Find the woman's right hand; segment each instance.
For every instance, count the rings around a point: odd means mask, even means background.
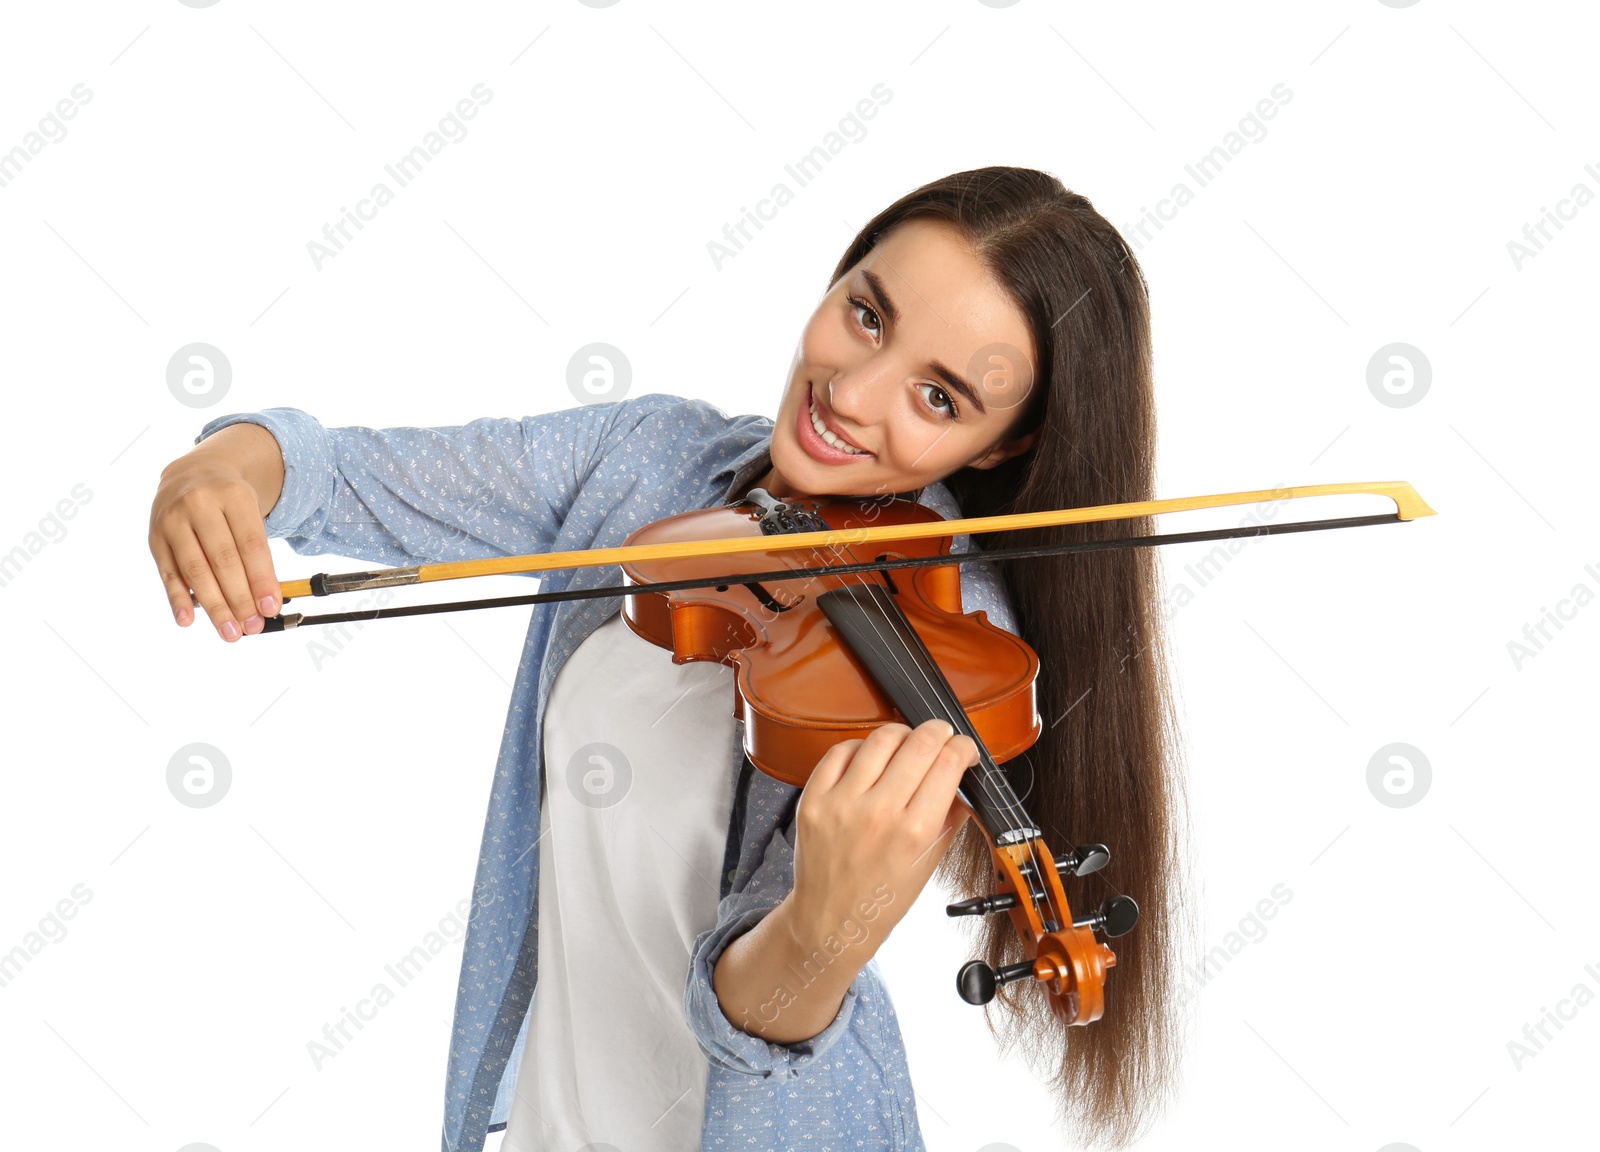
[[[265,617],[278,614],[280,587],[273,568],[264,521],[282,490],[283,460],[274,435],[261,425],[242,423],[225,427],[164,468],[151,511],[149,544],[177,624],[186,627],[194,620],[193,605],[202,607],[225,642],[262,631]]]

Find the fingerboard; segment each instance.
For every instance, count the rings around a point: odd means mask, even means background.
[[[890,592],[878,579],[868,578],[859,583],[845,585],[822,594],[816,600],[829,621],[912,728],[934,717],[948,721],[956,732],[970,736],[978,746],[980,761],[963,775],[959,791],[995,844],[1004,845],[1032,839],[1040,835],[1007,778],[980,738],[951,686]]]

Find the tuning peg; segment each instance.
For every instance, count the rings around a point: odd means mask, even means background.
[[[1110,862],[1111,855],[1108,847],[1103,844],[1080,845],[1056,858],[1056,866],[1059,872],[1071,872],[1078,876],[1083,876],[1100,870]]]
[[[1035,974],[1034,961],[1024,961],[995,970],[983,961],[973,960],[962,966],[958,971],[957,982],[958,993],[965,1002],[975,1005],[985,1004],[992,1000],[998,987],[1014,980]]]
[[[1016,906],[1017,901],[1014,892],[995,895],[983,896],[952,904],[947,905],[947,915],[953,917],[968,915],[984,915],[1008,910]]]
[[[1117,895],[1109,898],[1094,912],[1082,919],[1074,921],[1074,927],[1085,927],[1101,932],[1108,937],[1118,937],[1130,931],[1136,925],[1139,915],[1139,909],[1133,898],[1125,895]]]

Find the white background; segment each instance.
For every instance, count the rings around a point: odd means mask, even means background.
[[[1353,3],[1105,6],[1016,3],[694,5],[217,3],[8,4],[0,28],[0,150],[17,145],[80,82],[93,98],[0,192],[6,422],[0,552],[21,544],[79,484],[92,496],[0,591],[7,670],[0,952],[19,944],[77,884],[93,896],[0,993],[0,1098],[9,1147],[436,1148],[459,942],[318,1072],[306,1045],[469,894],[490,776],[528,609],[369,625],[319,665],[304,633],[223,645],[207,627],[174,628],[144,542],[156,476],[212,415],[288,404],[331,424],[440,425],[570,407],[565,365],[581,344],[615,343],[633,364],[632,394],[671,392],[771,416],[797,336],[856,226],[909,188],[952,171],[1004,162],[1050,170],[1125,231],[1182,180],[1195,198],[1137,248],[1153,293],[1164,496],[1350,480],[1409,479],[1440,514],[1408,525],[1252,541],[1203,589],[1184,573],[1201,546],[1166,551],[1167,580],[1197,593],[1173,618],[1203,944],[1214,948],[1280,883],[1293,898],[1199,993],[1182,1097],[1142,1148],[1469,1149],[1577,1145],[1600,1049],[1600,1007],[1587,1003],[1518,1070],[1507,1045],[1582,984],[1600,993],[1600,944],[1592,887],[1596,608],[1587,603],[1518,668],[1506,645],[1581,585],[1600,592],[1593,495],[1595,257],[1600,208],[1586,205],[1518,268],[1506,246],[1600,167],[1593,83],[1596,21],[1588,6]],[[951,989],[968,946],[931,890],[880,956],[908,1041],[921,1123],[932,1152],[1067,1148],[1038,1077],[996,1053],[981,1019]],[[459,138],[319,272],[306,246],[480,82],[494,94]],[[881,82],[893,100],[720,271],[706,247]],[[194,340],[222,348],[234,368],[230,391],[212,408],[185,408],[166,387],[168,358]],[[224,751],[234,778],[221,804],[192,810],[166,790],[168,758],[195,741]],[[1414,345],[1432,366],[1431,390],[1408,408],[1382,404],[1367,387],[1368,360],[1393,341]],[[1366,785],[1369,758],[1396,741],[1427,756],[1432,787],[1408,808],[1381,805]],[[1204,188],[1185,172],[1281,83],[1293,97]],[[342,567],[273,545],[282,579]]]

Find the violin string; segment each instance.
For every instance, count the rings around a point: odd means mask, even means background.
[[[976,775],[982,794],[996,810],[1001,811],[1018,827],[1033,823],[1019,803],[1014,803],[1008,781],[994,781],[988,768],[980,758]],[[877,578],[863,574],[857,583],[866,590],[885,618],[891,618],[897,607]],[[938,688],[922,659],[914,652],[907,652],[912,664],[928,688],[926,696],[918,688],[919,700],[925,705],[940,703]],[[876,636],[904,674],[905,668],[894,645],[884,638],[874,618],[868,616]],[[948,695],[959,705],[959,699],[946,681],[945,685]],[[830,548],[836,559],[844,559],[836,545]],[[907,618],[906,625],[915,634]]]
[[[982,792],[996,809],[1004,813],[1014,827],[1031,826],[1032,820],[1018,802],[1013,802],[1014,793],[1006,780],[992,780],[988,766],[981,756],[974,775]],[[927,686],[927,693],[916,687],[920,701],[937,713],[941,694],[933,677],[938,674],[937,667],[930,673],[925,661],[905,644],[911,665]],[[1031,835],[1024,844],[1052,914],[1052,919],[1059,923],[1065,919],[1054,905],[1053,896],[1046,886],[1038,849],[1039,838]],[[886,618],[892,619],[897,607],[881,583],[863,574],[860,583]],[[904,673],[905,666],[895,645],[885,638],[874,617],[869,616],[875,635]],[[945,680],[945,689],[960,709],[959,698]],[[901,613],[907,628],[916,633],[908,618]],[[975,727],[972,734],[981,751],[987,751],[977,739]],[[894,639],[904,645],[904,641],[896,635]],[[1032,883],[1028,895],[1033,898]]]
[[[1014,793],[1007,781],[993,782],[981,754],[975,775],[983,794],[995,808],[1011,819],[1015,827],[1031,826],[1032,822],[1019,802],[1013,802]],[[1039,855],[1039,836],[1029,836],[1025,842],[1025,847],[1033,866],[1034,873],[1052,914],[1051,919],[1065,928],[1071,920],[1055,907],[1054,895],[1050,892]],[[927,686],[929,692],[925,695],[912,677],[906,677],[920,697],[919,701],[931,711],[939,711],[939,694],[928,670],[916,655],[908,651],[912,666]],[[888,593],[877,580],[861,574],[858,581],[886,617],[896,608]],[[904,673],[906,669],[894,645],[886,638],[876,619],[868,613],[868,622],[878,640]],[[838,544],[826,547],[836,560],[845,560]],[[1033,885],[1030,881],[1028,897],[1033,898]],[[945,681],[951,697],[960,702]],[[815,556],[821,550],[814,548],[810,550]],[[986,750],[977,739],[981,752]]]

